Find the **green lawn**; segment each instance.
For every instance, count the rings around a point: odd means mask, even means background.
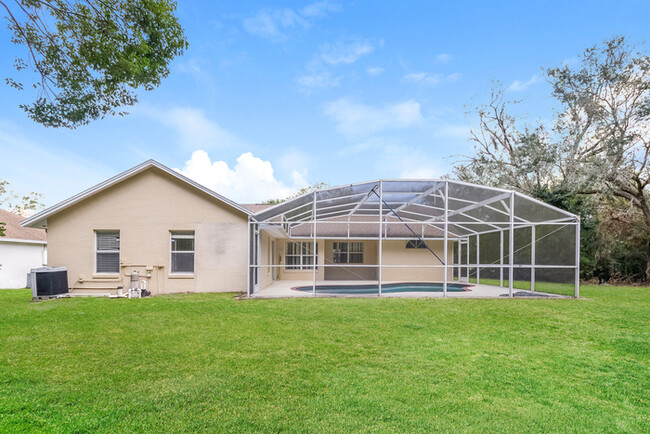
[[[650,288],[582,287],[583,299],[550,300],[546,299],[308,299],[235,301],[230,294],[175,295],[139,300],[79,298],[30,304],[28,290],[0,290],[0,432],[13,431],[302,431],[475,431],[650,432]]]
[[[574,284],[542,282],[537,281],[535,285],[535,290],[539,292],[545,292],[563,295],[574,296],[575,290]],[[513,280],[513,289],[518,289],[531,290],[531,282],[529,281]],[[499,286],[501,280],[495,279],[480,278],[480,284]],[[503,279],[503,287],[507,290],[509,283],[508,279]],[[476,278],[470,278],[469,283],[476,283]]]

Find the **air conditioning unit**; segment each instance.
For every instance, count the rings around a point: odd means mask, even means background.
[[[68,286],[67,267],[41,267],[39,268],[31,269],[30,276],[31,274],[30,281],[33,299],[42,299],[53,298],[68,293]]]

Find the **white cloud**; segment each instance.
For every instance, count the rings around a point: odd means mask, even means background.
[[[405,179],[422,179],[439,178],[444,172],[440,164],[440,158],[432,155],[431,144],[424,147],[404,143],[409,141],[401,135],[394,137],[371,137],[338,152],[341,157],[351,158],[353,156],[360,160],[359,154],[364,154],[365,160],[374,166],[374,170],[383,177],[397,177]]]
[[[426,85],[433,86],[438,84],[443,81],[451,83],[457,82],[461,78],[461,74],[457,73],[447,74],[449,75],[436,74],[425,72],[418,72],[414,73],[410,73],[403,76],[402,80],[406,82],[414,83],[422,85]]]
[[[423,72],[417,73],[411,73],[404,76],[403,79],[404,81],[414,83],[426,85],[435,85],[439,83],[442,77],[438,74],[434,74]]]
[[[340,65],[348,65],[353,63],[362,57],[371,54],[376,48],[376,44],[365,41],[356,40],[351,42],[341,41],[331,44],[323,44],[318,52],[306,67],[306,72],[295,79],[303,92],[310,93],[320,89],[335,87],[339,86],[342,79],[342,75],[335,75],[333,71]],[[376,68],[368,72],[377,74],[384,70],[380,68]]]
[[[366,69],[366,72],[368,75],[375,76],[379,75],[384,72],[384,68],[378,67],[370,67]]]
[[[337,154],[341,156],[349,156],[359,154],[374,148],[374,144],[373,143],[374,139],[370,138],[369,140],[357,143],[339,150]]]
[[[341,76],[334,76],[330,71],[321,71],[303,75],[297,78],[296,81],[306,93],[310,93],[314,90],[331,87],[337,87],[340,83]]]
[[[531,86],[541,81],[541,78],[537,75],[533,75],[529,80],[524,82],[516,80],[509,86],[507,90],[516,92],[521,91],[525,91]]]
[[[310,27],[314,19],[327,16],[328,12],[335,12],[341,10],[340,5],[326,0],[310,4],[298,11],[289,8],[277,9],[259,9],[253,16],[243,20],[243,26],[246,31],[252,34],[274,42],[284,41],[287,37],[287,33],[293,28],[306,28]]]
[[[290,173],[293,184],[296,190],[307,186],[309,183],[307,179],[308,172],[311,167],[313,162],[311,156],[307,153],[301,150],[295,149],[291,149],[275,159],[275,166],[277,170],[283,173]]]
[[[448,54],[438,54],[435,59],[436,63],[443,64],[447,64],[451,60],[452,56]]]
[[[177,133],[179,143],[183,146],[189,149],[214,149],[232,147],[241,145],[240,140],[221,127],[219,124],[207,118],[205,114],[202,110],[190,107],[174,107],[164,110],[147,106],[141,106],[135,111],[160,122],[164,125],[172,129]]]
[[[428,179],[440,177],[441,173],[437,160],[431,157],[430,152],[426,152],[418,147],[404,145],[394,144],[385,146],[382,155],[382,160],[380,164],[385,170],[398,171],[398,177],[405,179]]]
[[[359,137],[386,130],[408,128],[420,124],[423,119],[418,101],[410,100],[389,104],[379,107],[356,103],[344,98],[326,104],[325,113],[336,125],[336,129],[343,134],[350,137]]]
[[[322,17],[327,16],[328,12],[337,12],[341,10],[340,4],[325,0],[319,2],[313,3],[304,7],[301,12],[303,16],[308,17]]]
[[[375,49],[374,45],[366,41],[362,41],[346,42],[340,41],[333,44],[324,44],[321,48],[321,52],[320,56],[324,62],[331,65],[346,64],[350,64],[355,62],[362,57],[371,54]]]
[[[291,187],[276,178],[272,164],[255,156],[250,152],[243,153],[236,159],[236,163],[231,169],[226,161],[212,161],[208,153],[202,150],[196,150],[191,154],[191,158],[185,162],[182,169],[173,169],[220,194],[240,203],[259,202],[271,199],[285,198],[306,185],[306,169],[296,167],[291,175],[293,183]]]
[[[291,9],[279,9],[275,10],[263,9],[258,11],[253,17],[245,19],[243,22],[244,29],[250,33],[273,41],[279,41],[286,38],[284,31],[287,29],[298,26],[305,28],[309,26],[309,22],[303,18]]]
[[[178,70],[181,72],[187,73],[191,75],[197,75],[201,76],[206,74],[205,70],[199,65],[197,58],[192,57],[178,63],[177,66]]]
[[[291,174],[292,181],[296,187],[295,189],[296,191],[303,187],[308,185],[307,178],[306,180],[307,171],[304,169],[300,170],[293,170]]]

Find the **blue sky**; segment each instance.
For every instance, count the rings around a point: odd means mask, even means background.
[[[3,85],[0,89],[0,177],[10,181],[16,192],[43,192],[45,205],[53,204],[151,157],[238,201],[247,202],[283,197],[306,184],[320,181],[335,185],[379,178],[431,178],[451,173],[453,163],[473,149],[467,139],[473,120],[465,114],[468,108],[486,100],[491,80],[500,80],[513,98],[527,98],[522,108],[532,118],[551,119],[553,104],[540,67],[572,62],[583,49],[619,33],[638,43],[647,38],[650,2],[640,0],[602,1],[489,2],[483,1],[364,1],[280,2],[179,0],[178,15],[191,45],[184,56],[173,62],[171,74],[154,92],[140,92],[140,104],[129,109],[130,116],[108,118],[76,130],[48,129],[32,123],[17,105],[35,98],[29,90],[20,92]],[[11,60],[24,50],[11,44],[5,25],[0,28],[0,77],[14,76]]]

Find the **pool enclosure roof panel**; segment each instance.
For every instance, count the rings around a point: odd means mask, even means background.
[[[512,217],[515,224],[538,224],[576,221],[578,216],[535,199],[513,191],[450,180],[377,180],[324,189],[307,193],[254,214],[253,221],[292,225],[350,218],[379,222],[379,215],[428,225],[442,230],[443,223],[447,220],[449,231],[461,236],[506,228],[511,219],[511,200],[513,204]],[[445,220],[445,208],[448,213]]]

